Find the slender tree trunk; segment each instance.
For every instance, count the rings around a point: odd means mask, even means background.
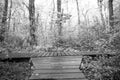
[[[98,0],[99,11],[100,13],[102,24],[105,29],[105,23],[104,16],[102,11],[103,9],[102,8],[102,4],[103,0]]]
[[[0,37],[3,37],[3,41],[5,37],[5,33],[7,28],[7,19],[8,7],[8,0],[4,0],[4,8],[2,20],[2,25],[0,33]]]
[[[114,27],[114,21],[113,14],[114,16],[113,11],[113,0],[109,0],[108,3],[109,8],[108,6],[109,14],[109,20],[110,30],[114,29],[113,25]]]
[[[11,20],[11,14],[12,4],[12,0],[10,0],[10,4],[9,15],[9,20],[8,29],[9,31]]]
[[[67,14],[69,10],[68,11],[69,8],[68,7],[68,0],[66,2],[67,6],[66,10],[67,8]]]
[[[61,36],[62,34],[62,22],[61,24],[62,19],[61,16],[62,18],[61,11],[61,0],[57,0],[57,12],[58,12],[57,16],[58,20],[58,35]]]
[[[7,16],[8,8],[8,0],[4,0],[4,11],[3,12],[2,23],[5,24],[7,20]]]
[[[53,8],[51,18],[51,25],[50,30],[54,29],[53,28],[53,23],[54,19],[53,21],[55,9],[55,1],[53,0]]]
[[[37,45],[37,41],[35,32],[36,32],[35,19],[35,5],[34,4],[35,0],[29,0],[29,14],[30,28],[30,45],[32,46]]]
[[[77,8],[78,20],[78,25],[80,25],[80,12],[78,0],[76,0]]]

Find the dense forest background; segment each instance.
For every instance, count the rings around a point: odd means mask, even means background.
[[[6,41],[9,42],[12,44],[19,45],[20,47],[19,43],[20,41],[21,46],[29,46],[30,44],[30,35],[32,34],[30,30],[31,28],[30,26],[32,25],[30,19],[30,15],[34,17],[34,24],[35,32],[33,29],[33,32],[36,37],[36,43],[39,47],[48,46],[54,45],[52,44],[55,43],[58,38],[59,33],[58,33],[60,29],[59,28],[59,23],[60,22],[61,25],[61,39],[70,43],[71,44],[77,44],[82,46],[84,44],[82,43],[86,44],[84,46],[89,44],[89,46],[96,45],[96,42],[99,43],[101,38],[103,40],[101,41],[106,41],[106,38],[112,36],[108,33],[116,34],[118,32],[119,28],[119,1],[117,0],[115,0],[111,3],[114,5],[109,5],[107,4],[111,2],[107,0],[95,0],[91,2],[90,0],[82,1],[84,0],[79,1],[75,0],[71,0],[69,1],[65,0],[61,1],[60,8],[60,10],[58,10],[57,0],[56,2],[56,0],[46,1],[48,0],[43,1],[35,0],[31,5],[33,5],[34,3],[33,9],[30,10],[30,4],[28,0],[16,0],[18,1],[10,0],[6,3],[4,2],[6,1],[2,0],[1,1],[1,26],[3,22],[4,25],[4,20],[2,23],[3,18],[2,17],[4,16],[6,17],[5,24],[5,28],[7,35],[6,35],[8,39],[6,40],[12,40],[10,41]],[[60,17],[61,21],[61,23],[59,20],[58,14],[62,15],[62,17]],[[110,21],[112,20],[113,17],[115,22],[114,25],[110,24],[114,21]],[[31,11],[33,11],[33,14],[30,14]],[[87,42],[80,42],[82,41],[86,41]],[[4,7],[6,4],[6,9]],[[110,29],[113,27],[115,29]],[[6,14],[5,11],[5,9],[6,10]],[[34,39],[33,42],[35,42]]]

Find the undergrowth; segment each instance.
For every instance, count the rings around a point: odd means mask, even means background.
[[[0,62],[0,80],[27,80],[27,79],[30,75],[30,67],[29,63],[25,62],[21,62],[17,63],[13,62],[15,63],[11,62]]]

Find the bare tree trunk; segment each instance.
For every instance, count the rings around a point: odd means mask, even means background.
[[[78,20],[78,25],[80,25],[80,13],[78,12],[80,12],[78,0],[76,0],[77,8]]]
[[[7,28],[7,24],[6,26],[7,22],[7,18],[8,8],[8,0],[4,0],[4,8],[2,20],[2,25],[0,33],[0,38],[3,38],[4,41],[5,35],[6,30]]]
[[[35,5],[34,4],[35,0],[29,0],[29,14],[30,28],[30,45],[32,46],[37,45],[37,41],[35,32],[36,32],[35,19]]]
[[[101,17],[102,24],[105,29],[105,23],[104,16],[102,10],[102,4],[103,0],[98,0],[98,4]]]
[[[66,10],[67,8],[67,13],[69,11],[68,8],[69,10],[68,5],[68,0],[66,2],[67,6]]]
[[[58,23],[58,35],[61,36],[62,34],[62,23],[61,22],[62,20],[61,15],[62,17],[61,12],[61,0],[57,0],[57,9],[58,15],[57,13]]]
[[[113,0],[109,0],[108,3],[109,8],[108,6],[109,10],[109,20],[110,30],[114,29],[114,26],[113,28],[114,24],[113,19],[114,21],[113,14],[114,16],[113,11]]]
[[[11,19],[11,14],[12,4],[12,0],[10,0],[10,5],[9,16],[9,20],[8,29],[9,31]]]
[[[8,8],[8,0],[4,0],[4,11],[3,12],[2,23],[5,24],[7,20],[7,16]]]
[[[54,29],[53,28],[53,23],[54,19],[53,21],[55,9],[55,1],[53,0],[53,7],[51,19],[51,25],[50,30]]]

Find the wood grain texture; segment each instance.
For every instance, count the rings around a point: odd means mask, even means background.
[[[85,77],[83,73],[69,73],[65,74],[67,73],[55,74],[49,74],[45,73],[47,74],[33,74],[30,79],[52,79],[50,78],[55,79],[66,79],[64,78],[71,79],[69,78],[76,79],[76,78],[79,79],[77,78],[81,79],[85,79]]]
[[[30,80],[43,80],[41,79],[45,80],[43,79],[53,80],[51,79],[56,80],[87,80],[82,72],[82,71],[79,70],[79,66],[82,58],[82,56],[61,56],[60,53],[55,53],[59,56],[53,57],[49,57],[33,58],[31,59],[33,64],[35,68],[33,69],[33,73],[31,77],[30,76]]]

